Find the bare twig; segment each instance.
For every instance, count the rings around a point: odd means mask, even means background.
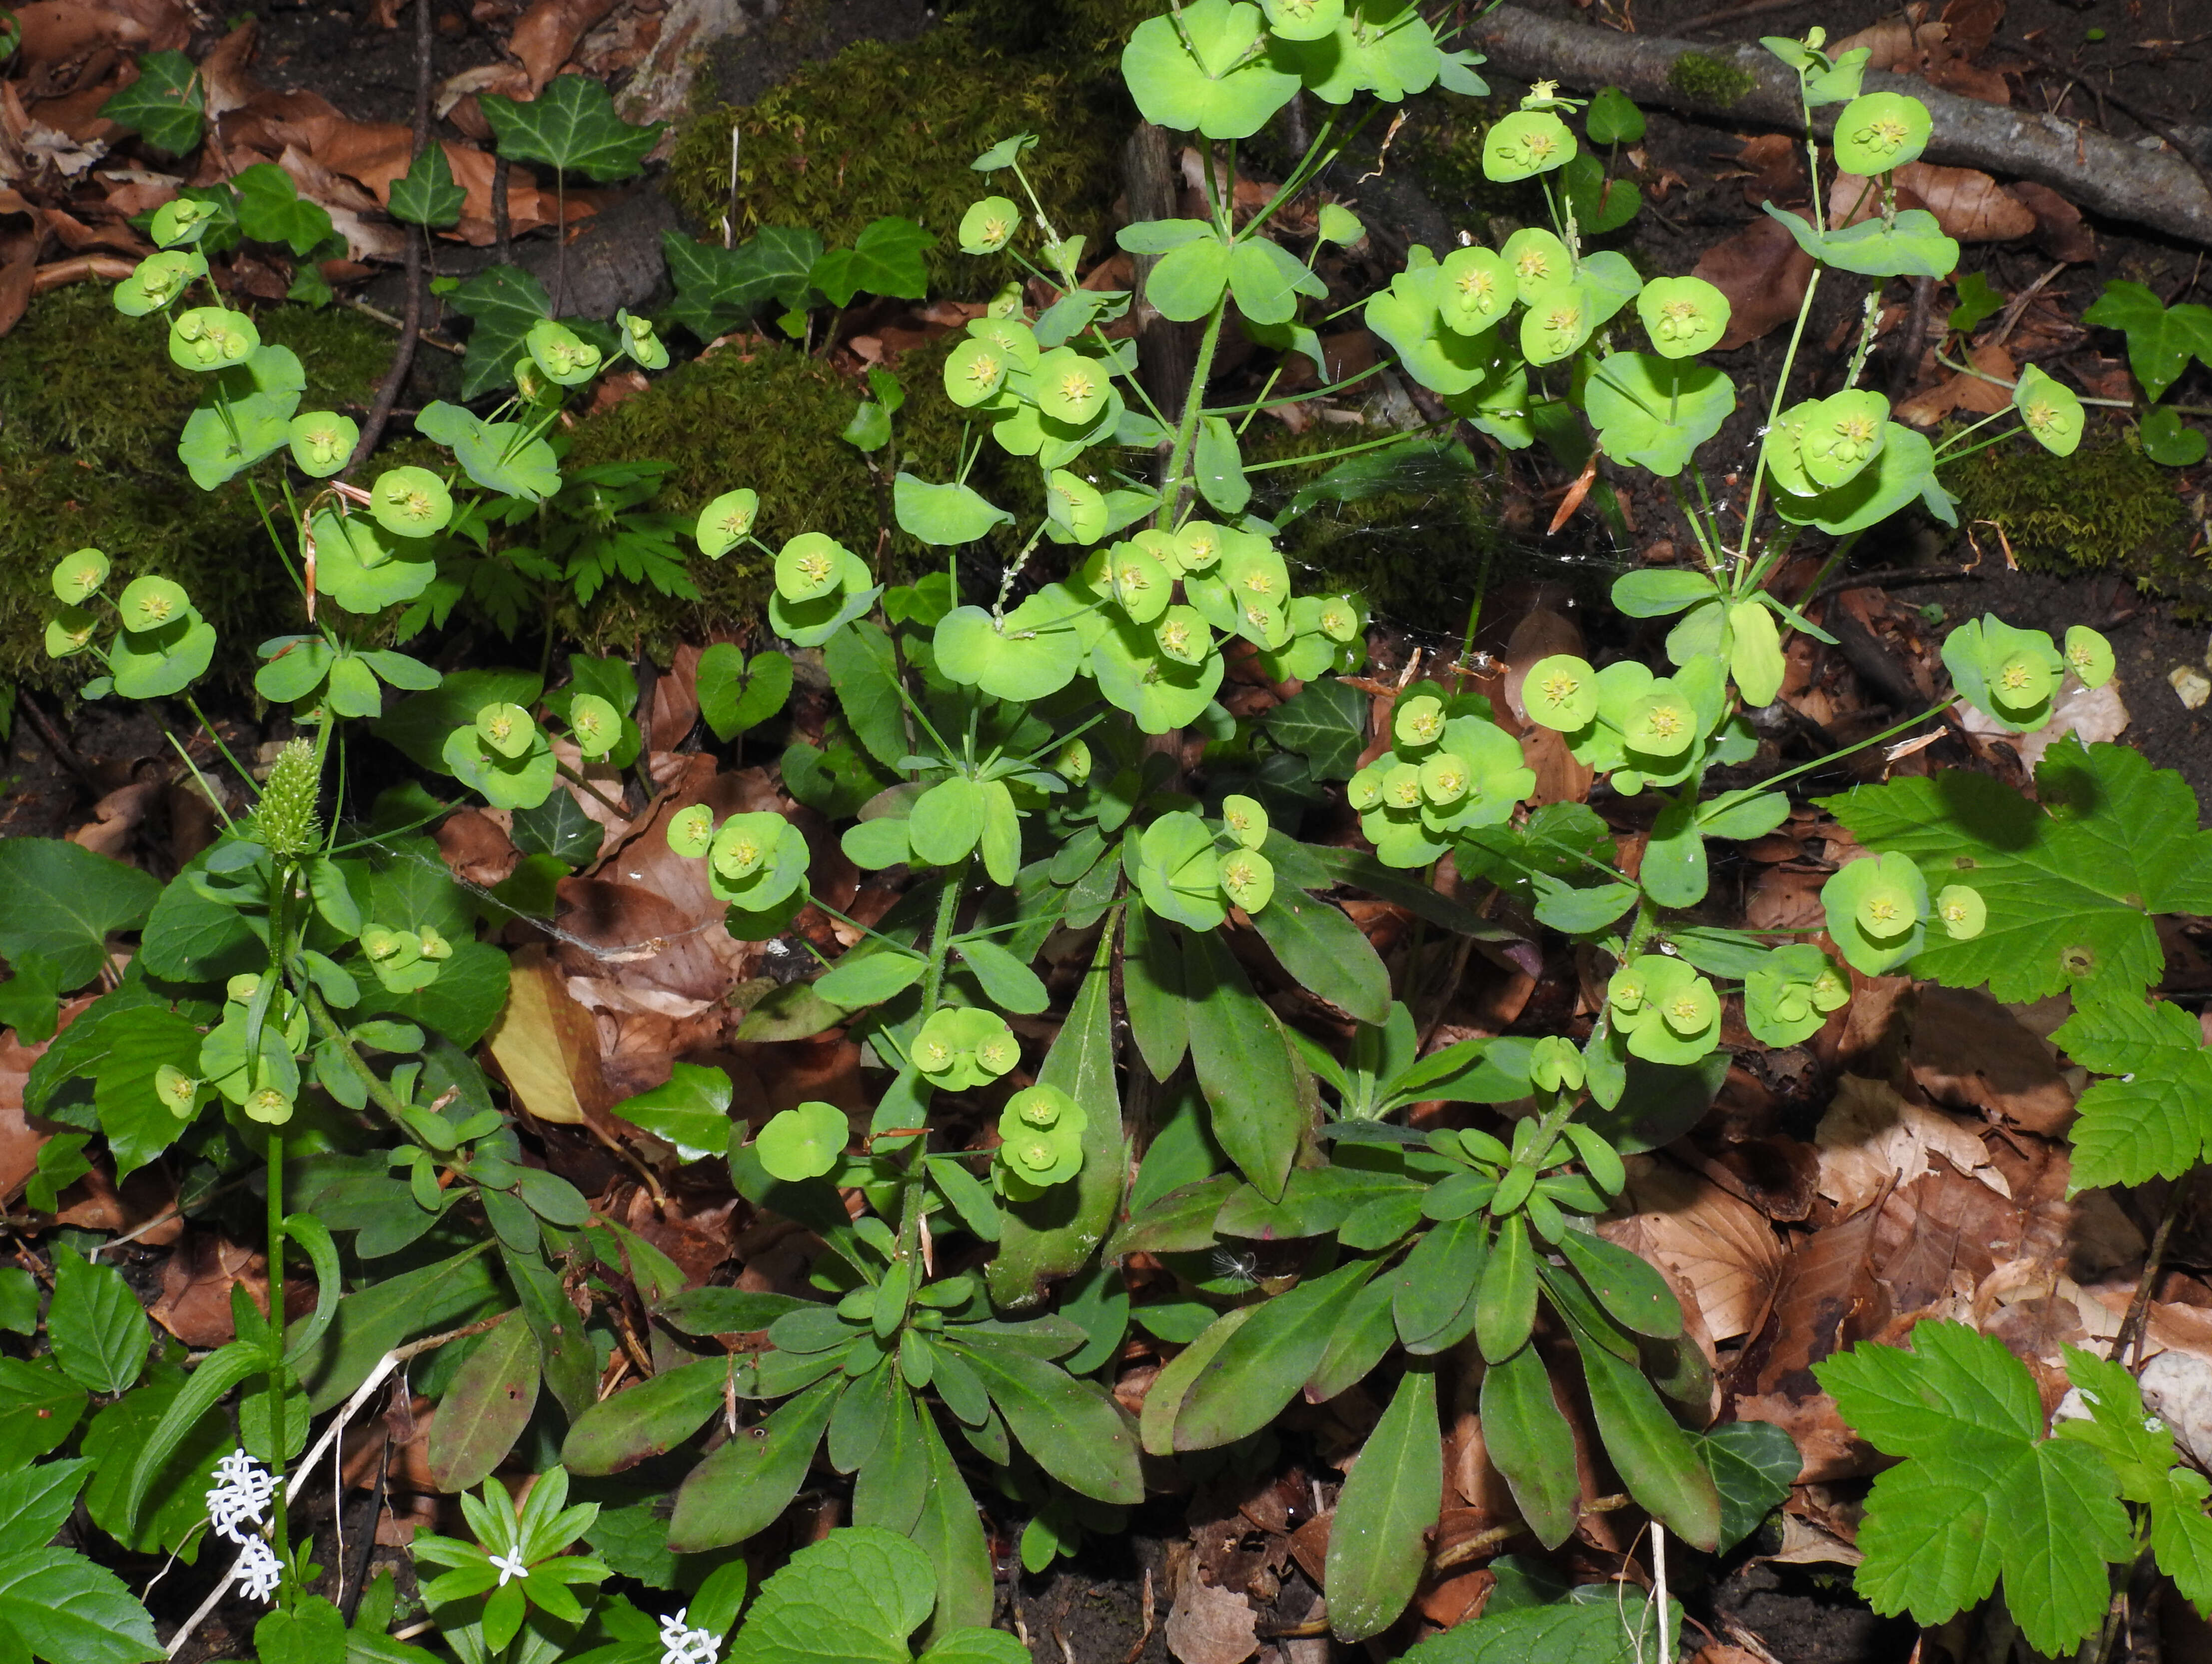
[[[348,469],[359,468],[375,450],[410,375],[422,329],[423,304],[423,246],[429,234],[427,227],[409,227],[406,239],[404,275],[406,301],[401,332],[390,367],[377,393]],[[430,0],[415,0],[416,77],[410,168],[421,159],[428,144],[431,100],[433,32]]]
[[[2101,104],[2108,103],[2163,140],[2196,173],[2209,196],[2212,196],[2212,169],[2198,160],[2193,149],[2179,138],[2171,122],[2105,86],[2092,87]],[[2022,39],[2010,43],[2009,49],[2017,52],[2046,70],[2072,79],[2075,72],[2035,50]]]
[[[2139,1356],[2142,1337],[2148,1327],[2148,1309],[2163,1263],[2170,1236],[2185,1203],[2189,1185],[2187,1176],[2172,1183],[2165,1211],[2149,1245],[2143,1270],[2126,1313],[2107,1354],[2108,1361],[2119,1361],[2132,1349]]]

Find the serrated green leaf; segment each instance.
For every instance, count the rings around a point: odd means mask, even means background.
[[[1643,1664],[1656,1656],[1658,1618],[1642,1590],[1625,1587],[1617,1603],[1613,1591],[1601,1585],[1601,1599],[1518,1607],[1465,1621],[1416,1645],[1403,1655],[1403,1664]],[[1680,1634],[1680,1616],[1676,1616],[1675,1634]]]
[[[163,1657],[150,1616],[118,1576],[73,1551],[58,1547],[40,1549],[0,1558],[0,1649],[12,1660],[44,1659],[53,1664],[140,1664]]]
[[[135,1383],[146,1365],[150,1333],[143,1308],[114,1267],[90,1263],[64,1243],[54,1250],[56,1287],[47,1318],[47,1332],[57,1359],[69,1376],[92,1392],[119,1394]]]
[[[2180,1006],[2123,997],[2084,1001],[2052,1037],[2072,1060],[2107,1078],[2094,1082],[2077,1102],[2080,1118],[2069,1133],[2075,1146],[2069,1188],[2075,1191],[2111,1185],[2142,1183],[2154,1175],[2177,1178],[2203,1160],[2212,1135],[2212,1049],[2204,1046],[2200,1023]]]
[[[802,1661],[837,1659],[857,1664],[906,1664],[911,1656],[906,1637],[928,1618],[937,1599],[937,1578],[927,1554],[904,1538],[876,1527],[842,1527],[800,1552],[764,1582],[727,1655],[730,1664],[802,1664]]]

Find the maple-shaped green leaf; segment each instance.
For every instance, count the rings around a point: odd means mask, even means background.
[[[862,292],[894,298],[921,299],[927,293],[927,276],[921,253],[936,244],[936,236],[912,221],[895,216],[878,218],[860,232],[853,249],[831,251],[817,259],[811,271],[811,282],[839,307],[849,305],[854,295]]]
[[[471,399],[509,380],[515,363],[526,353],[526,339],[532,326],[551,313],[550,296],[534,276],[515,266],[493,265],[471,277],[447,298],[452,307],[473,319],[463,365],[462,398]]]
[[[397,220],[428,228],[448,227],[457,223],[465,199],[466,191],[455,183],[443,144],[433,142],[415,157],[406,174],[392,179],[389,212]]]
[[[665,123],[634,125],[621,119],[605,86],[586,76],[557,76],[533,100],[524,102],[490,94],[482,94],[478,102],[494,131],[502,159],[541,162],[564,172],[576,172],[599,182],[631,177],[640,172],[645,157],[657,142]]]
[[[2212,308],[2195,302],[2167,307],[2150,288],[2138,282],[2112,280],[2082,315],[2084,322],[2119,330],[2126,334],[2130,367],[2151,399],[2158,399],[2185,370],[2191,357],[2212,367]]]
[[[1910,1351],[1869,1343],[1814,1366],[1815,1376],[1853,1428],[1883,1453],[1907,1459],[1876,1479],[1858,1542],[1866,1558],[1855,1576],[1856,1590],[1885,1616],[1907,1612],[1921,1625],[1938,1624],[1986,1596],[2002,1576],[2005,1603],[2031,1645],[2046,1654],[2066,1652],[2096,1628],[2109,1600],[2106,1565],[2134,1556],[2133,1536],[2110,1464],[2077,1439],[2042,1437],[2045,1417],[2033,1378],[2002,1342],[1954,1321],[1936,1321],[1913,1329]]]
[[[101,117],[137,133],[153,149],[174,155],[182,155],[196,148],[200,140],[204,107],[202,83],[192,64],[182,52],[172,51],[149,53],[139,58],[137,79],[106,100],[99,111]]]
[[[2195,798],[2181,774],[2157,768],[2127,746],[2062,743],[2052,747],[2036,772],[2040,805],[1996,780],[1956,770],[1860,789],[1823,802],[1869,849],[1903,852],[1918,865],[1933,891],[1952,884],[1971,885],[1987,904],[1988,920],[1980,934],[1963,941],[1930,932],[1929,944],[1911,963],[1912,973],[1955,987],[1986,985],[1999,1000],[2033,1000],[2069,987],[2133,993],[2158,981],[2164,964],[2152,914],[2212,913],[2212,834],[2197,830]]]
[[[2139,1184],[2155,1175],[2175,1179],[2205,1158],[2207,1141],[2212,1139],[2212,1049],[2206,1048],[2198,1020],[2178,1005],[2124,998],[2085,1001],[2052,1036],[2072,1060],[2107,1078],[2094,1083],[2078,1101],[2070,1185],[2075,1191],[2116,1184]]]
[[[2070,1345],[2063,1350],[2067,1369],[2087,1417],[2059,1421],[2057,1437],[2078,1441],[2100,1452],[2112,1469],[2121,1497],[2148,1506],[2151,1516],[2151,1544],[2158,1565],[2202,1613],[2212,1608],[2212,1521],[2204,1509],[2212,1484],[2194,1469],[2178,1464],[2174,1436],[2161,1418],[2148,1414],[2136,1379],[2124,1366]]]

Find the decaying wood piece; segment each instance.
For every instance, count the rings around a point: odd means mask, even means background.
[[[2186,160],[2168,149],[2147,149],[2054,116],[1962,98],[1909,76],[1869,71],[1863,90],[1902,92],[1919,99],[1932,112],[1935,128],[1926,155],[1929,161],[2047,185],[2083,209],[2212,246],[2212,193]],[[1619,85],[1638,102],[1700,115],[1794,128],[1800,118],[1795,76],[1755,45],[1711,47],[1682,39],[1628,34],[1537,15],[1508,4],[1472,26],[1470,41],[1499,72],[1525,80],[1551,78],[1578,89]],[[1696,53],[1750,77],[1751,86],[1729,103],[1687,89],[1673,73],[1684,53]],[[1825,137],[1840,106],[1814,111],[1817,126]]]

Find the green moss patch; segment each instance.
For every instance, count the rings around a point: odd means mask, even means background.
[[[1745,70],[1717,58],[1700,52],[1685,52],[1675,58],[1668,71],[1669,84],[1680,94],[1698,102],[1725,109],[1732,106],[1756,85],[1754,78]]]

